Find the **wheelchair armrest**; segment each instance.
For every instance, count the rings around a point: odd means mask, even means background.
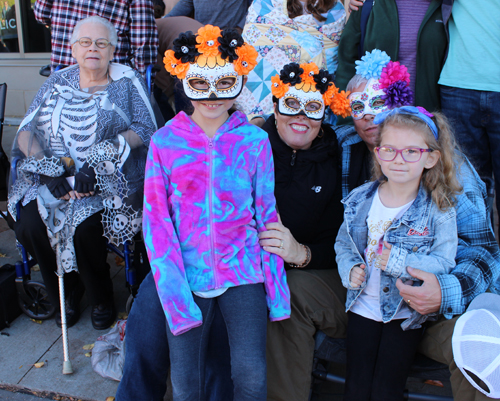
[[[17,179],[17,166],[18,162],[22,159],[20,157],[16,157],[12,159],[11,164],[10,170],[12,181],[12,185],[14,184]]]
[[[14,157],[11,162],[10,172],[12,183],[13,186],[17,179],[17,166],[18,162],[22,159],[19,157]],[[18,219],[20,215],[20,205],[21,201],[16,204],[16,213]]]

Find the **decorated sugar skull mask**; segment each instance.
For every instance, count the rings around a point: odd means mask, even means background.
[[[322,120],[325,113],[325,107],[322,94],[318,91],[314,91],[304,92],[293,87],[292,86],[283,97],[279,99],[278,108],[279,106],[279,112],[284,115],[291,116],[302,114],[313,120]]]
[[[285,65],[279,74],[271,78],[272,85],[271,86],[273,96],[278,99],[278,110],[280,114],[288,116],[303,115],[313,120],[322,120],[325,114],[326,106],[329,106],[336,115],[348,116],[350,111],[347,95],[344,91],[340,92],[334,85],[332,76],[325,70],[320,70],[314,62],[301,64],[293,63]]]
[[[384,111],[388,110],[388,106],[385,104],[385,100],[383,98],[384,94],[384,90],[380,88],[380,84],[378,80],[373,78],[368,80],[368,81],[363,92],[354,92],[349,95],[349,99],[351,108],[351,114],[354,120],[362,119],[367,114],[376,115]]]
[[[198,30],[196,36],[191,32],[182,33],[173,43],[173,50],[169,50],[165,53],[164,62],[166,70],[183,81],[183,88],[188,98],[197,101],[201,100],[234,99],[239,95],[243,87],[243,76],[248,74],[257,64],[257,52],[254,47],[246,43],[237,31],[230,29],[220,30],[217,26],[207,25]]]
[[[192,100],[233,99],[239,95],[243,87],[243,77],[237,74],[232,63],[224,63],[223,67],[217,64],[214,68],[201,67],[197,64],[192,64],[183,81],[183,87],[187,97]]]
[[[378,49],[375,49],[370,52],[366,52],[360,59],[356,61],[356,74],[360,75],[368,81],[363,92],[350,93],[349,99],[351,108],[351,116],[356,120],[362,119],[366,115],[375,115],[396,107],[411,105],[413,102],[413,95],[410,85],[410,76],[406,67],[398,62],[392,62],[387,53]]]

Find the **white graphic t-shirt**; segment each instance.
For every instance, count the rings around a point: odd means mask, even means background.
[[[392,223],[395,220],[402,216],[409,208],[414,200],[400,207],[395,208],[391,208],[384,206],[380,199],[378,189],[377,193],[374,197],[366,221],[368,229],[367,247],[364,252],[364,257],[366,264],[367,275],[369,278],[366,287],[361,293],[352,307],[350,311],[367,318],[376,321],[382,321],[382,315],[380,309],[380,264],[382,252],[384,248],[383,242],[385,233]],[[393,319],[404,319],[410,317],[410,312],[404,303]]]

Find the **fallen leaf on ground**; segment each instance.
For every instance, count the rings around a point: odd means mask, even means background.
[[[86,357],[91,357],[92,356],[92,352],[88,352],[86,353],[85,354]]]
[[[124,266],[125,264],[125,263],[124,259],[118,256],[115,257],[115,262],[117,266]]]
[[[31,269],[32,272],[36,272],[40,271],[40,268],[38,264],[34,265]]]
[[[44,366],[46,364],[43,362],[37,362],[39,363],[35,363],[34,366],[36,368],[40,368]]]
[[[0,257],[7,257],[7,255],[3,253],[0,253]]]
[[[118,315],[118,319],[121,320],[127,319],[128,315],[126,312],[119,312]]]
[[[94,343],[90,344],[88,344],[83,346],[83,348],[82,346],[83,350],[92,350],[94,347]]]
[[[42,320],[38,320],[31,318],[30,320],[38,324],[42,324],[44,322]]]
[[[115,399],[115,397],[111,396],[109,397],[107,397],[105,401],[114,401]]]
[[[427,384],[432,385],[434,386],[443,388],[444,386],[442,382],[438,380],[425,380],[424,383]]]

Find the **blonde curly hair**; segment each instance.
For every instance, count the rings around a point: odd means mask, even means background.
[[[459,148],[450,125],[447,119],[442,113],[434,112],[432,119],[438,129],[438,141],[434,136],[427,124],[416,115],[397,113],[388,116],[379,126],[379,130],[380,134],[376,141],[376,147],[380,146],[385,129],[389,126],[394,127],[408,128],[422,135],[425,142],[429,148],[440,152],[440,156],[438,161],[435,166],[430,169],[424,169],[422,174],[421,181],[425,189],[431,194],[433,202],[443,211],[456,205],[456,196],[462,191],[462,187],[457,178],[457,170],[463,161]],[[374,160],[373,176],[374,180],[387,181],[374,152],[373,154]]]

